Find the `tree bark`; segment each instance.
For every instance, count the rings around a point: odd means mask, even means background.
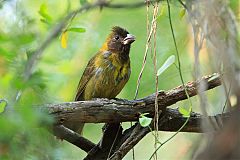
[[[78,123],[82,122],[87,123],[111,123],[133,121],[137,121],[141,113],[149,113],[149,117],[153,117],[155,112],[155,94],[153,94],[144,98],[136,100],[129,100],[117,99],[113,100],[103,99],[99,99],[88,101],[69,102],[58,104],[51,104],[43,108],[48,110],[49,114],[53,115],[56,120],[56,124],[63,124],[66,122]],[[168,106],[172,105],[181,100],[187,99],[187,94],[186,96],[184,88],[182,85],[168,91],[159,91],[158,96],[158,102],[159,110],[164,111]],[[216,74],[212,74],[214,75],[205,76],[200,79],[202,80],[189,82],[185,85],[188,93],[190,97],[197,95],[197,87],[201,81],[205,81],[206,85],[207,85],[206,90],[214,88],[221,85],[220,75]]]

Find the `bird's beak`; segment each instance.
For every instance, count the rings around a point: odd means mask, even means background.
[[[127,34],[127,37],[124,38],[123,43],[125,45],[133,43],[135,40],[135,36],[131,34]]]

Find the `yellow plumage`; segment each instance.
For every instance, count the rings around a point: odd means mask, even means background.
[[[81,99],[88,100],[92,99],[93,98],[108,98],[110,99],[116,97],[122,89],[128,80],[130,75],[131,70],[130,67],[130,62],[129,58],[126,62],[122,62],[118,60],[118,55],[115,53],[108,52],[104,52],[99,54],[98,54],[92,59],[94,67],[94,70],[92,75],[90,79],[89,79],[81,96]]]

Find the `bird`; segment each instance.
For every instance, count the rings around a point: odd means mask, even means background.
[[[76,94],[75,101],[84,101],[91,100],[95,98],[105,98],[112,99],[116,97],[121,91],[129,79],[131,73],[130,60],[129,56],[131,45],[135,40],[135,36],[131,34],[125,29],[118,26],[114,26],[102,46],[99,50],[89,61],[83,73],[78,85]],[[83,126],[84,128],[84,123],[76,124],[67,123],[66,127],[82,135]]]

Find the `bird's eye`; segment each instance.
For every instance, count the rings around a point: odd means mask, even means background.
[[[113,39],[118,40],[119,38],[119,36],[115,36],[115,38]]]

